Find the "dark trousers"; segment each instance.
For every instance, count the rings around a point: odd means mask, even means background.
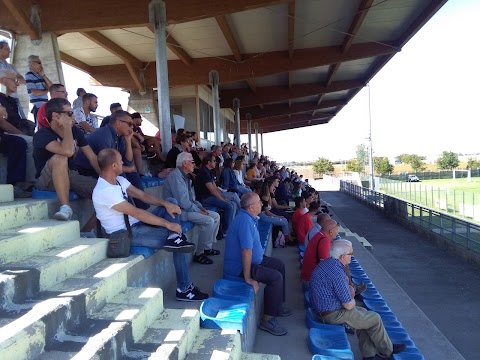
[[[27,142],[22,138],[18,136],[14,136],[4,133],[0,135],[0,153],[1,153],[7,156],[7,183],[12,184],[19,182],[24,182],[26,178],[26,158]]]
[[[285,265],[280,259],[264,256],[260,265],[251,265],[251,275],[254,280],[266,284],[264,295],[264,314],[271,316],[278,316],[282,308],[282,304],[285,300]]]

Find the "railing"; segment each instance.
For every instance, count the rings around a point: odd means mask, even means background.
[[[476,222],[480,222],[480,200],[479,195],[473,192],[451,189],[444,189],[414,182],[405,182],[383,178],[379,178],[379,189],[386,194],[430,208],[448,213],[452,215],[472,219]]]
[[[480,254],[480,225],[475,224],[417,204],[408,201],[355,185],[345,181],[340,181],[340,190],[368,205],[397,216],[402,219],[412,223],[441,237],[451,243],[467,249],[475,253]]]

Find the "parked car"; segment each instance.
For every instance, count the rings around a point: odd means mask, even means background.
[[[419,182],[420,180],[416,175],[410,174],[407,177],[407,182]]]

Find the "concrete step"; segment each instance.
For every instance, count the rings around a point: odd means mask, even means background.
[[[0,203],[9,202],[15,201],[14,200],[14,195],[13,186],[9,184],[1,184],[0,187]]]
[[[61,338],[69,328],[79,325],[89,316],[101,309],[127,287],[127,270],[143,258],[139,256],[133,256],[123,259],[105,259],[74,276],[54,286],[47,292],[40,294],[47,299],[23,305],[32,307],[26,311],[20,312],[21,316],[8,322],[3,322],[4,326],[0,330],[0,354],[9,354],[5,359],[33,359],[42,353],[46,344],[52,342],[54,338]],[[115,348],[116,339],[111,339],[105,347],[105,333],[120,331],[115,324],[123,324],[129,328],[130,324],[126,322],[118,322],[96,334],[97,344],[102,339],[102,349],[108,353]]]
[[[44,251],[48,249],[79,238],[79,224],[75,221],[64,222],[53,220],[44,220],[40,221],[32,221],[26,224],[13,228],[0,230],[0,262],[1,266],[10,263],[20,261]]]
[[[127,258],[120,258],[116,259],[110,258],[105,259],[87,269],[64,281],[52,287],[49,292],[60,294],[57,296],[72,296],[83,295],[85,298],[86,316],[90,316],[97,310],[102,308],[118,294],[127,287],[127,270],[139,262],[143,260],[142,256],[133,255]]]
[[[241,360],[242,356],[241,341],[241,337],[239,331],[201,329],[193,346],[186,358],[188,360],[208,360],[212,359],[227,360]]]
[[[107,239],[83,238],[79,238],[61,245],[53,248],[43,253],[25,260],[4,265],[0,269],[5,271],[0,276],[0,306],[4,310],[15,309],[16,304],[24,302],[26,298],[32,298],[38,296],[38,293],[49,289],[58,283],[68,278],[100,261],[106,257]]]
[[[18,227],[33,222],[46,219],[48,218],[48,207],[46,201],[28,200],[17,200],[17,201],[6,203],[2,203],[0,206],[0,231],[15,227]]]
[[[157,317],[164,310],[163,303],[163,291],[159,288],[134,288],[128,287],[116,296],[101,310],[92,314],[89,318],[94,320],[113,321],[131,322],[133,342],[137,342],[143,336],[147,329]]]
[[[160,359],[181,360],[185,359],[193,345],[200,330],[199,319],[199,313],[197,309],[165,309],[155,320],[146,331],[144,336],[130,348],[126,358],[130,359],[139,359],[149,357],[153,359]]]
[[[278,355],[270,354],[250,353],[243,353],[241,359],[242,360],[281,360],[281,357]]]

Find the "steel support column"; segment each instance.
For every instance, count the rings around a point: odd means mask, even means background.
[[[259,133],[259,126],[258,122],[255,122],[254,125],[255,133],[256,149],[257,153],[260,153],[259,145],[259,141],[258,137]]]
[[[251,134],[251,122],[252,122],[250,113],[248,113],[246,114],[247,126],[248,142],[249,156],[249,160],[253,159],[252,153]]]
[[[220,110],[219,93],[218,87],[219,83],[219,74],[217,70],[213,70],[209,72],[209,80],[211,87],[212,85],[213,111],[214,128],[215,144],[219,146],[223,138],[223,131],[221,128]]]
[[[240,101],[238,98],[234,98],[233,103],[233,107],[235,111],[235,128],[234,141],[233,141],[239,148],[241,144],[240,137]]]
[[[159,125],[163,152],[165,156],[172,147],[171,130],[170,102],[169,97],[168,69],[166,37],[166,11],[165,2],[161,0],[152,0],[149,4],[149,19],[154,28],[156,55],[156,69],[158,96],[158,103]]]
[[[261,145],[261,155],[264,155],[263,138],[263,129],[260,129]]]

